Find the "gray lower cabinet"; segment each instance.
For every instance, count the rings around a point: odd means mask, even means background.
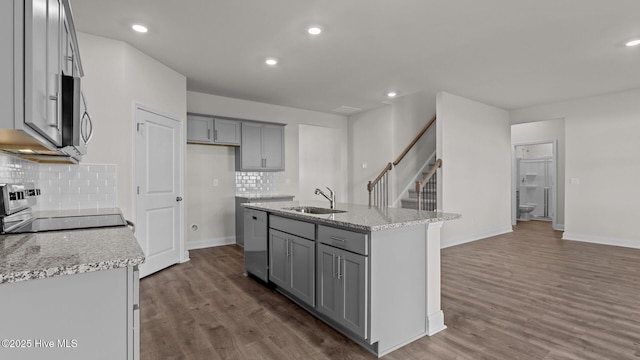
[[[242,122],[242,143],[236,154],[236,171],[281,171],[285,169],[284,156],[284,125],[269,124],[254,122]]]
[[[351,331],[362,339],[367,339],[367,256],[356,254],[324,244],[318,244],[317,259],[317,288],[318,300],[316,309],[327,317]]]
[[[0,317],[4,326],[0,326],[0,338],[19,342],[13,342],[14,347],[9,346],[0,348],[0,359],[126,359],[131,360],[139,358],[139,280],[137,267],[125,267],[115,269],[98,271],[4,284],[0,284]]]
[[[269,235],[269,280],[299,300],[313,307],[315,303],[315,241],[310,240],[276,230],[270,228]]]

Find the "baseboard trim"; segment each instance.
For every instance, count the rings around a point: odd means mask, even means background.
[[[228,236],[230,237],[213,238],[187,242],[187,249],[192,250],[213,247],[222,246],[226,245],[235,244],[236,241],[235,236]]]
[[[597,236],[591,235],[572,233],[568,232],[564,232],[562,238],[564,240],[576,241],[606,245],[623,247],[630,248],[640,249],[640,241],[637,240],[618,238]]]
[[[563,224],[556,224],[556,228],[554,230],[560,231],[564,231],[565,229],[565,225]]]
[[[486,232],[475,234],[467,237],[455,239],[441,239],[441,249],[464,244],[494,236],[496,236],[508,233],[513,232],[512,226],[502,228]]]
[[[427,316],[426,321],[427,332],[428,336],[432,336],[437,333],[447,328],[447,327],[444,323],[444,314],[442,310],[440,310]]]

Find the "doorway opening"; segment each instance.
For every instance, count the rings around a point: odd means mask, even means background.
[[[552,222],[552,226],[556,230],[557,196],[557,141],[547,141],[513,144],[513,169],[514,193],[515,205],[511,212],[514,225],[518,221],[540,220]]]

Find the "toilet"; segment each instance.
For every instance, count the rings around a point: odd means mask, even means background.
[[[520,216],[518,220],[525,221],[529,221],[531,212],[535,209],[536,204],[520,204],[519,207]]]

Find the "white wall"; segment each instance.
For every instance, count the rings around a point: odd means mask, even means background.
[[[445,223],[442,229],[442,246],[447,247],[511,231],[511,154],[509,113],[504,110],[447,93],[440,93],[437,97],[437,152],[443,161],[438,184],[442,200],[440,207],[443,211],[463,214],[461,219]]]
[[[188,173],[186,179],[187,192],[186,209],[187,241],[213,244],[227,242],[235,238],[235,229],[229,219],[235,216],[235,185],[235,168],[231,165],[235,158],[233,148],[199,145],[189,145],[187,150]],[[285,128],[285,171],[278,173],[279,193],[299,196],[299,164],[301,160],[299,153],[299,125],[303,124],[321,126],[336,129],[340,136],[339,143],[343,144],[342,148],[347,149],[347,120],[345,116],[298,109],[212,95],[194,92],[187,92],[187,108],[189,112],[287,124]],[[341,188],[346,188],[347,177],[346,168],[344,173],[335,174],[334,182]],[[201,227],[199,231],[190,231],[190,224],[208,224],[205,228]],[[337,200],[343,202],[347,200],[348,194],[337,193]],[[345,150],[338,161],[347,164],[347,154]],[[211,186],[214,178],[219,179],[220,184],[216,189]],[[204,203],[212,205],[207,207],[199,205]]]
[[[349,201],[353,203],[364,204],[368,203],[367,183],[375,178],[388,163],[394,161],[410,143],[419,132],[435,114],[435,95],[421,92],[404,96],[390,102],[386,105],[379,108],[355,114],[349,117],[349,166],[350,182],[349,186],[351,195]],[[402,196],[402,191],[421,169],[424,164],[435,149],[435,132],[432,128],[414,147],[390,174],[389,183],[389,203],[393,204],[396,199]],[[363,163],[367,163],[367,168],[362,168]]]
[[[566,165],[565,160],[565,123],[564,119],[557,119],[553,120],[539,121],[512,125],[511,130],[511,140],[512,144],[525,143],[554,140],[557,140],[557,157],[558,161],[557,168],[557,214],[556,221],[558,229],[564,229],[565,219],[565,169]],[[512,199],[512,206],[515,207],[515,199]]]
[[[640,89],[511,111],[512,124],[542,119],[565,118],[566,155],[565,178],[565,232],[562,238],[640,248],[640,228],[637,224],[640,210],[640,120]]]
[[[367,183],[375,178],[391,159],[393,155],[393,143],[390,136],[393,132],[392,109],[389,105],[379,108],[356,114],[349,117],[348,126],[349,139],[348,143],[349,165],[349,198],[348,202],[358,204],[368,204]]]
[[[328,195],[327,187],[332,189],[336,197],[336,201],[343,202],[348,198],[347,193],[348,174],[347,165],[347,145],[344,139],[344,129],[300,124],[299,129],[299,192],[296,200],[323,200],[321,196],[314,193],[315,188],[320,188]],[[336,174],[343,174],[337,177]]]
[[[86,95],[88,108],[94,124],[94,137],[88,148],[88,153],[83,159],[83,164],[115,164],[117,168],[117,203],[127,218],[135,221],[133,181],[134,177],[134,103],[142,104],[181,121],[186,118],[186,81],[185,77],[123,42],[78,32],[78,40],[85,76],[82,80],[83,91]]]

